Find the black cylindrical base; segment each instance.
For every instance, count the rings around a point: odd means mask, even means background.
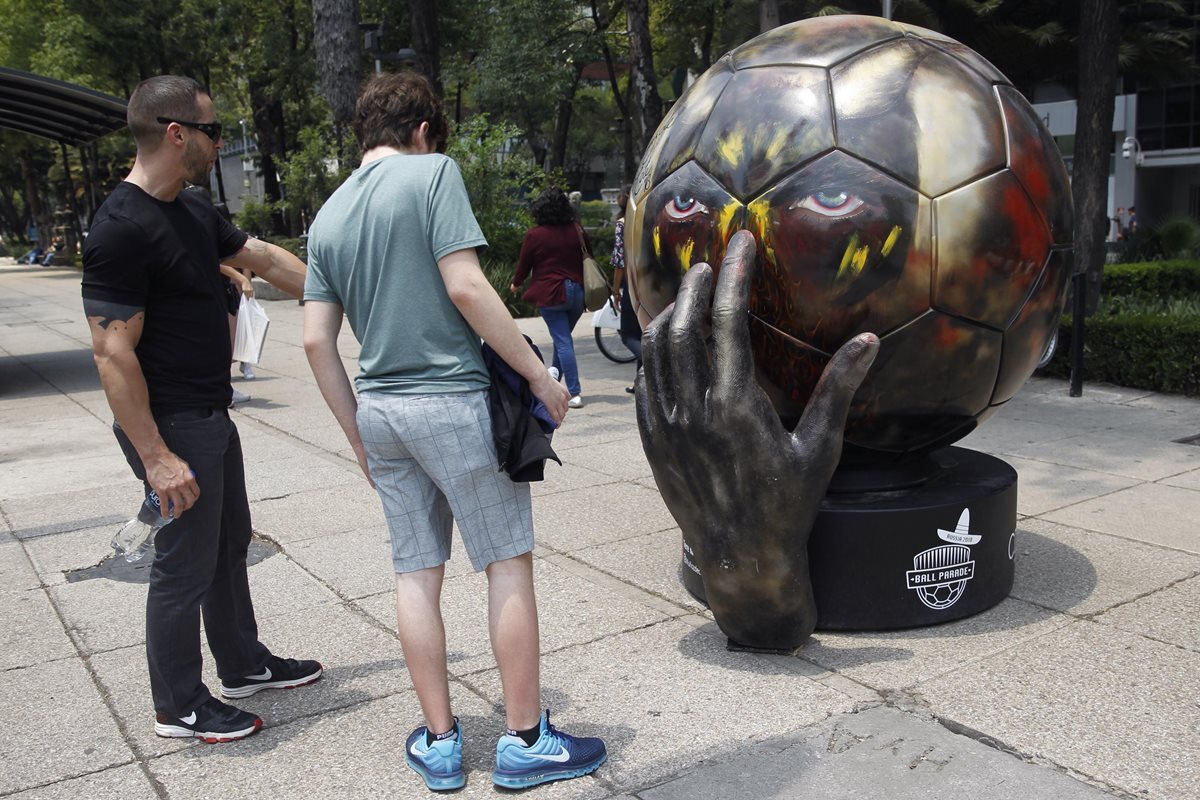
[[[827,494],[809,540],[810,569],[818,613],[818,630],[884,630],[936,624],[966,617],[995,606],[1009,594],[1013,583],[1016,521],[1017,475],[1009,465],[995,457],[963,448],[949,447],[930,455],[938,467],[922,485],[895,491]],[[683,546],[683,580],[687,589],[701,601],[705,601],[701,572],[685,535]]]

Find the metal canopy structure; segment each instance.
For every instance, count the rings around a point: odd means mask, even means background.
[[[0,127],[32,134],[67,145],[83,146],[107,134],[124,128],[126,124],[126,102],[118,98],[69,83],[13,69],[0,68]]]

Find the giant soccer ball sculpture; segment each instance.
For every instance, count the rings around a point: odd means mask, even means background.
[[[648,147],[631,192],[626,235],[628,278],[643,326],[672,303],[684,272],[701,261],[718,268],[731,234],[745,228],[757,239],[758,267],[750,295],[750,328],[757,378],[785,425],[795,423],[832,352],[857,333],[874,331],[882,342],[876,362],[855,397],[846,424],[842,464],[825,505],[828,531],[815,530],[810,545],[821,627],[886,628],[942,621],[993,606],[1011,588],[1016,489],[995,489],[996,474],[1013,472],[1000,461],[949,445],[969,433],[1020,389],[1053,339],[1071,271],[1072,207],[1067,174],[1053,140],[1025,99],[992,65],[968,48],[938,33],[873,17],[826,16],[776,28],[724,56],[695,82],[671,110]],[[871,489],[895,490],[916,486],[911,508],[891,509],[889,522],[912,533],[893,555],[894,529],[886,542],[864,537],[864,523],[835,519],[840,507],[872,505]],[[956,549],[954,580],[941,581],[929,552],[947,541]],[[972,527],[963,538],[940,538],[969,508]],[[895,584],[896,592],[862,596],[875,581]],[[703,592],[694,563],[683,573],[694,593]],[[844,572],[817,561],[851,559]],[[983,576],[985,550],[1000,566]],[[937,519],[910,511],[933,504]],[[904,563],[872,569],[869,564],[890,558]]]

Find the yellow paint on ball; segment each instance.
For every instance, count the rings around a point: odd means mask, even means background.
[[[859,244],[859,237],[857,231],[851,235],[848,242],[838,269],[838,277],[841,277],[850,265],[855,252],[858,248]]]
[[[692,264],[692,254],[695,244],[694,240],[688,240],[676,249],[679,260],[684,272],[688,270]]]
[[[732,227],[733,219],[741,205],[740,203],[735,200],[724,205],[719,209],[718,216],[718,230],[721,237],[720,241],[723,243],[727,242],[732,235]]]
[[[881,252],[884,257],[888,256],[894,247],[902,230],[900,226],[893,226],[882,247]]]
[[[784,149],[788,141],[789,131],[784,128],[780,128],[775,133],[768,144],[764,154],[766,160],[773,160],[777,159]]]
[[[661,247],[660,228],[656,225],[652,232],[652,243],[656,259],[661,259]]]
[[[732,166],[736,167],[742,163],[745,144],[745,138],[743,129],[737,128],[718,141],[717,146],[718,154]]]
[[[856,251],[852,260],[852,265],[855,275],[860,274],[865,267],[867,258],[869,254],[869,245],[863,245]]]

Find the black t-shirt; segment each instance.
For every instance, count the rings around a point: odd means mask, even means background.
[[[225,295],[219,261],[240,251],[249,237],[221,217],[210,201],[196,192],[182,191],[173,202],[158,201],[133,183],[122,182],[97,211],[84,247],[83,298],[145,308],[144,330],[135,351],[147,383],[151,408],[156,413],[195,408],[224,408],[231,400],[230,365],[232,353]]]

